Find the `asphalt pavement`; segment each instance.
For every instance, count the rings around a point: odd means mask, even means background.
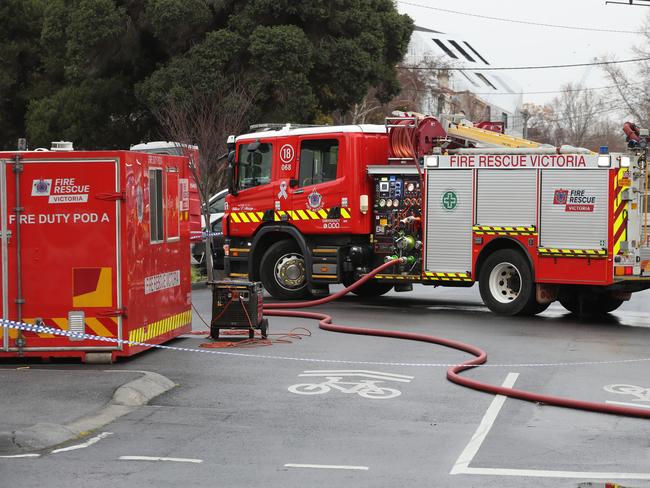
[[[112,371],[157,371],[178,386],[82,438],[62,446],[89,445],[59,452],[48,449],[33,452],[31,457],[0,459],[0,486],[103,487],[111,483],[136,487],[169,487],[183,484],[194,487],[405,486],[465,487],[578,486],[589,481],[600,487],[607,481],[633,487],[650,486],[650,421],[552,407],[481,393],[452,384],[445,379],[446,368],[435,364],[455,364],[468,358],[464,353],[425,343],[333,333],[319,330],[315,322],[302,319],[270,318],[271,334],[285,333],[296,327],[308,327],[312,336],[266,347],[211,349],[212,353],[153,350],[110,366]],[[463,373],[491,383],[593,401],[633,405],[650,409],[650,361],[624,361],[650,358],[650,292],[639,293],[616,312],[600,321],[580,320],[556,304],[537,318],[505,318],[494,316],[481,304],[477,289],[438,289],[419,287],[412,293],[392,293],[376,301],[350,297],[319,308],[343,324],[410,331],[451,338],[487,349],[491,366]],[[72,391],[73,374],[105,376],[99,367],[67,365],[30,365],[49,378],[34,419],[58,398],[54,391]],[[192,297],[199,313],[209,320],[210,291],[195,290]],[[197,349],[208,339],[189,335],[170,344]],[[0,371],[0,378],[8,393],[17,386],[2,379],[17,372]],[[193,328],[206,330],[196,313]],[[4,400],[3,410],[16,407]],[[99,404],[105,397],[91,395]],[[31,418],[28,408],[21,420]]]

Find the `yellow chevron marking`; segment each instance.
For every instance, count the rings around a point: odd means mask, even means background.
[[[241,223],[241,221],[237,215],[236,213],[231,213],[230,215],[233,221],[237,223]]]
[[[328,212],[324,209],[322,209],[318,211],[318,213],[322,219],[323,219],[327,218]]]
[[[296,212],[292,210],[289,210],[288,213],[292,220],[299,220],[299,218]]]
[[[255,213],[256,212],[248,212],[247,214],[249,219],[253,222],[257,224],[260,220]]]
[[[299,215],[302,220],[309,220],[309,216],[304,212],[306,211],[301,210],[297,210],[298,215]]]
[[[341,208],[341,214],[343,218],[350,218],[351,214],[349,213],[347,209],[343,208]]]
[[[264,216],[264,212],[256,212],[256,214],[258,218],[261,221],[262,220]]]
[[[241,220],[245,223],[249,223],[250,221],[245,212],[240,212],[238,215]]]
[[[96,318],[92,318],[86,317],[85,320],[87,326],[93,331],[95,335],[105,337],[113,337],[113,334]]]
[[[191,311],[186,311],[179,314],[174,315],[133,330],[129,332],[129,341],[138,342],[144,342],[182,327],[190,323],[191,323]]]
[[[63,330],[68,330],[68,319],[66,318],[53,318],[52,320],[57,326],[59,328]]]
[[[310,210],[307,210],[308,215],[312,218],[310,219],[314,219],[318,220],[319,218],[318,214]]]

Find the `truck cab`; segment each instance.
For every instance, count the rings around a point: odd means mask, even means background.
[[[283,298],[300,298],[352,277],[352,266],[346,263],[345,253],[355,245],[368,245],[372,221],[368,206],[371,185],[366,173],[366,166],[384,163],[387,150],[386,127],[377,125],[369,125],[295,128],[288,125],[278,129],[255,132],[237,137],[229,184],[230,194],[227,200],[224,232],[226,236],[226,271],[229,277],[260,280],[272,295]]]

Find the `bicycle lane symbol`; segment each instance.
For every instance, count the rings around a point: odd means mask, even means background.
[[[308,370],[297,376],[302,377],[320,378],[323,380],[312,383],[301,383],[290,386],[288,390],[294,394],[307,395],[314,395],[323,394],[333,391],[338,391],[345,394],[355,394],[368,399],[390,399],[401,395],[401,391],[382,385],[387,382],[409,383],[415,378],[410,376],[363,370]]]
[[[627,384],[613,384],[604,386],[603,389],[607,392],[627,396],[626,400],[630,400],[627,402],[615,401],[607,400],[606,403],[631,406],[636,406],[644,408],[650,408],[650,388],[645,388],[640,386]],[[639,402],[646,402],[649,404],[637,403]]]

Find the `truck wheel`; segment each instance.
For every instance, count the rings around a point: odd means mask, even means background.
[[[481,296],[484,302],[491,311],[497,314],[510,316],[517,315],[530,315],[541,312],[545,307],[537,303],[535,296],[535,286],[533,282],[531,269],[526,259],[520,252],[510,249],[503,249],[495,252],[486,259],[480,271],[479,287]]]
[[[572,313],[579,316],[602,316],[615,310],[622,305],[623,300],[617,299],[607,296],[598,295],[591,297],[579,294],[579,293],[572,292],[563,294],[558,298],[562,306]]]
[[[284,300],[293,300],[305,298],[308,294],[305,260],[297,244],[290,240],[282,240],[272,245],[263,256],[261,261],[260,278],[264,287],[274,298]]]
[[[393,287],[393,285],[389,283],[384,283],[376,281],[370,280],[354,290],[351,293],[363,298],[369,298],[381,296],[385,294],[390,291]],[[354,283],[353,281],[345,280],[343,285],[347,287]]]

